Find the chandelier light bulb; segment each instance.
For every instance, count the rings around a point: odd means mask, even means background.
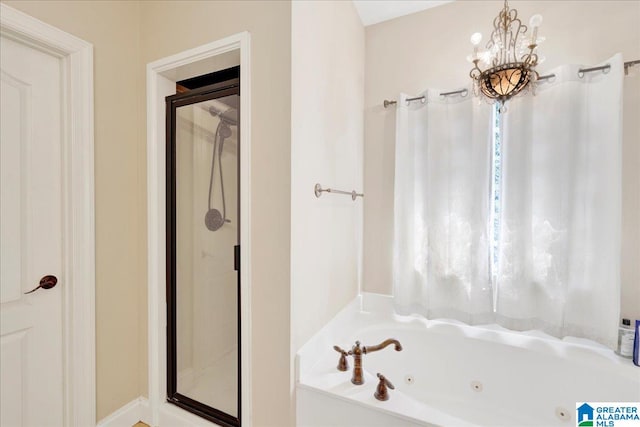
[[[534,28],[536,28],[540,26],[543,20],[542,15],[538,14],[536,14],[532,16],[529,21],[529,25]]]
[[[473,46],[473,59],[476,60],[478,59],[478,47],[482,39],[482,34],[478,32],[477,32],[473,34],[472,35],[470,39],[470,40]]]
[[[471,35],[470,42],[473,44],[471,45],[477,46],[481,43],[482,39],[482,34],[478,32],[475,33]]]
[[[538,28],[542,22],[542,17],[540,14],[536,14],[531,17],[529,21],[529,25],[533,28],[531,38],[530,45],[536,45],[537,43],[537,36]]]

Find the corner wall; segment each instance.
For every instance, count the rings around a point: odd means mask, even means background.
[[[458,1],[371,26],[366,28],[365,137],[364,178],[367,191],[364,207],[364,274],[363,287],[365,291],[392,294],[392,262],[395,138],[395,108],[382,108],[383,99],[396,99],[401,91],[414,94],[429,87],[457,89],[469,82],[468,74],[471,67],[465,57],[473,50],[468,37],[479,30],[487,41],[493,20],[503,6],[502,1]],[[640,1],[564,1],[519,1],[512,4],[526,23],[533,14],[540,13],[544,18],[539,34],[547,38],[538,51],[547,58],[538,68],[541,73],[562,64],[574,63],[593,64],[604,60],[621,51],[626,61],[640,59],[640,28],[637,23],[640,12]],[[637,146],[640,124],[637,119],[639,102],[635,102],[635,111],[629,111],[629,101],[625,100],[623,155],[622,304],[622,315],[634,319],[640,318],[640,161]],[[632,90],[625,90],[625,96],[633,96]]]
[[[323,187],[362,192],[364,68],[364,28],[352,3],[345,1],[294,1],[292,5],[291,138],[291,339],[292,355],[342,308],[357,295],[361,281],[363,201],[360,197],[354,203],[350,196],[324,193],[318,199],[314,194],[314,185],[319,182]]]
[[[140,290],[146,287],[146,203],[145,142],[140,135],[145,119],[140,89],[144,87],[143,67],[140,61],[140,2],[78,1],[2,1],[8,5],[93,44],[94,50],[95,213],[96,245],[96,353],[97,420],[102,418],[146,392],[146,329],[140,328],[140,312],[146,313],[146,300],[141,299]]]
[[[143,64],[244,31],[251,32],[252,148],[251,173],[252,269],[252,380],[253,426],[288,426],[293,416],[290,392],[290,309],[290,250],[291,126],[291,3],[285,1],[144,1],[141,3],[141,51]],[[145,88],[143,84],[139,89],[144,94]],[[139,125],[145,127],[144,121]]]

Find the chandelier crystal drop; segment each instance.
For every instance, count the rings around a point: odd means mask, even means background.
[[[521,22],[516,9],[510,9],[507,0],[505,0],[503,8],[493,22],[493,30],[484,50],[478,49],[483,37],[480,33],[475,33],[470,37],[474,52],[466,58],[475,65],[470,72],[470,76],[474,81],[474,92],[476,96],[484,95],[489,101],[503,103],[520,92],[531,83],[535,84],[538,74],[535,68],[540,61],[535,49],[545,39],[538,36],[538,28],[542,21],[542,15],[535,15],[531,17],[529,24],[532,30],[531,35],[527,36],[528,27]]]

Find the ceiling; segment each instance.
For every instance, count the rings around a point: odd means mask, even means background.
[[[442,0],[438,1],[434,0],[352,0],[360,16],[362,23],[366,26],[374,24],[434,7],[449,3],[455,0]]]

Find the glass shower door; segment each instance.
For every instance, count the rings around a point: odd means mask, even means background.
[[[240,350],[239,321],[239,130],[239,88],[237,79],[229,82],[176,95],[167,98],[167,224],[168,390],[169,401],[222,425],[240,426],[239,371]]]

